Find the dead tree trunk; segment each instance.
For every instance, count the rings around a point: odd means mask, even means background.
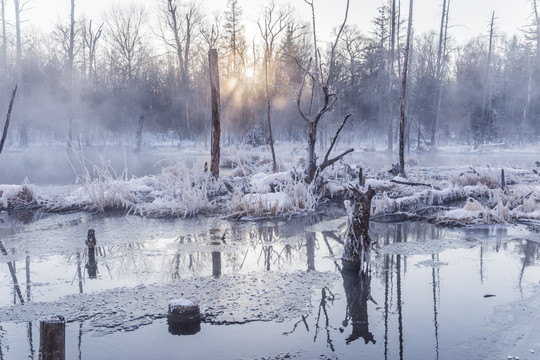
[[[354,207],[352,212],[349,216],[349,222],[346,241],[345,240],[344,251],[342,259],[343,269],[349,271],[367,271],[370,261],[370,254],[371,240],[369,234],[369,224],[372,199],[376,192],[369,186],[365,194],[354,188],[349,188],[354,196]]]
[[[434,102],[433,108],[435,112],[435,116],[432,124],[431,135],[431,143],[433,149],[435,145],[435,140],[436,132],[438,125],[441,101],[442,78],[443,58],[444,53],[443,52],[444,44],[446,43],[445,32],[445,23],[447,28],[447,0],[443,0],[441,20],[440,27],[438,47],[437,54],[436,73],[435,78],[436,83],[435,87]]]
[[[487,59],[486,70],[486,83],[484,91],[483,102],[484,109],[482,119],[481,131],[480,138],[480,144],[483,144],[487,139],[488,143],[491,139],[490,127],[491,127],[493,118],[492,109],[492,95],[491,72],[491,61],[493,50],[494,25],[495,17],[495,12],[492,12],[492,15],[490,23],[490,28],[489,43]]]
[[[406,100],[407,78],[408,69],[409,53],[411,38],[412,21],[413,11],[413,0],[410,0],[408,25],[406,45],[404,57],[403,74],[402,85],[401,108],[400,128],[399,149],[399,156],[400,174],[405,176],[404,146],[405,120]]]
[[[144,121],[145,117],[144,113],[141,112],[138,119],[138,124],[136,134],[136,143],[135,152],[140,152],[141,148],[142,140],[142,134]]]
[[[209,54],[209,61],[210,77],[211,91],[212,113],[212,132],[211,155],[211,165],[210,167],[212,176],[216,178],[219,177],[220,149],[220,135],[221,131],[220,126],[220,89],[219,78],[218,57],[216,49],[210,49]]]
[[[69,50],[68,48],[68,76],[69,96],[68,123],[67,146],[70,150],[72,146],[73,136],[73,129],[72,131],[73,123],[73,94],[74,90],[73,81],[74,54],[75,24],[75,19],[74,15],[75,9],[75,0],[71,0],[70,25]]]
[[[0,153],[2,152],[5,141],[6,141],[8,129],[9,127],[11,116],[13,105],[17,90],[17,85],[16,85],[12,93],[11,99],[9,104],[8,111],[1,140],[0,141]]]

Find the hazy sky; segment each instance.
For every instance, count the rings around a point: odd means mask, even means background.
[[[487,34],[492,11],[495,11],[497,28],[500,32],[517,33],[522,26],[530,22],[530,0],[451,0],[450,16],[451,34],[461,42],[476,36]],[[31,9],[25,13],[24,18],[42,26],[49,26],[61,17],[67,20],[69,13],[70,0],[29,0]],[[327,39],[333,27],[337,26],[342,22],[346,0],[314,0],[317,11],[316,18],[318,30],[321,39]],[[418,34],[430,29],[438,30],[442,0],[415,0],[414,25]],[[376,15],[376,9],[382,4],[382,0],[351,0],[351,6],[349,16],[349,23],[356,23],[367,33],[372,27],[372,20]],[[84,14],[89,18],[99,18],[103,12],[114,1],[108,0],[76,0],[76,17]],[[256,29],[254,24],[261,9],[267,1],[263,0],[239,0],[240,5],[244,8],[244,18],[248,33],[252,36]],[[310,20],[309,6],[302,0],[284,0],[277,3],[290,4],[296,8],[300,17]],[[207,13],[211,14],[217,10],[224,10],[228,0],[202,0],[206,5]],[[145,4],[149,9],[154,9],[157,0],[133,0]],[[404,19],[408,12],[408,0],[401,0]],[[8,6],[13,1],[7,0]],[[10,9],[7,14],[11,17]],[[115,0],[121,2],[125,0]]]

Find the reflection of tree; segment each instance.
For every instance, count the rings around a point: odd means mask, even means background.
[[[214,251],[211,253],[212,257],[212,275],[215,277],[220,277],[221,275],[221,252],[217,251]]]
[[[315,271],[315,254],[316,234],[313,232],[306,232],[306,239],[307,261],[307,270],[310,271]]]
[[[14,303],[16,303],[17,297],[18,295],[18,298],[21,304],[24,304],[24,299],[18,282],[16,272],[15,261],[12,261],[7,263],[13,282],[15,295],[14,298]],[[4,256],[7,256],[8,254],[2,242],[0,240],[0,250]]]
[[[321,292],[321,300],[319,304],[317,319],[315,327],[314,343],[318,336],[319,331],[320,327],[319,325],[321,320],[321,311],[323,315],[325,323],[326,337],[327,344],[331,349],[332,351],[336,351],[335,350],[331,336],[331,327],[329,323],[329,318],[327,310],[327,303],[329,302],[333,303],[335,297],[328,288],[323,288]]]
[[[360,273],[344,270],[342,273],[344,288],[347,300],[347,307],[348,313],[343,325],[347,325],[349,320],[352,322],[352,333],[347,337],[346,342],[348,344],[362,337],[367,345],[370,342],[375,343],[374,335],[369,331],[368,312],[367,303],[370,297],[370,291],[371,275],[365,272]]]
[[[520,242],[519,248],[519,252],[522,258],[522,265],[519,276],[519,288],[522,292],[522,282],[526,268],[535,264],[535,262],[540,256],[540,244],[533,242],[529,240],[524,241],[526,242]]]

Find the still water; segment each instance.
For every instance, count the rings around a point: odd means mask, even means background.
[[[291,357],[305,359],[448,359],[467,358],[494,307],[532,295],[540,277],[540,247],[535,235],[523,228],[495,227],[471,229],[441,229],[425,223],[371,224],[373,245],[371,273],[362,276],[340,273],[343,231],[346,219],[340,210],[329,207],[320,213],[287,221],[232,222],[208,217],[170,220],[78,213],[60,215],[48,214],[0,214],[0,359],[37,359],[39,346],[39,315],[59,310],[67,312],[66,343],[67,359],[242,359]],[[180,336],[169,333],[163,309],[175,290],[200,302],[202,313],[211,313],[220,304],[225,304],[224,315],[207,317],[196,334]],[[84,242],[88,228],[95,228],[97,240],[96,261],[90,262]],[[111,311],[108,302],[118,302],[118,309]]]

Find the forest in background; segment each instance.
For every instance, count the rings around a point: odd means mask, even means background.
[[[338,99],[320,131],[320,145],[327,144],[341,121],[349,113],[353,114],[340,141],[386,146],[391,150],[396,144],[398,135],[401,77],[403,62],[407,11],[395,0],[384,1],[368,32],[363,32],[355,25],[345,25],[337,44],[333,69],[329,71],[331,44],[318,41],[313,22],[301,22],[292,7],[270,2],[260,11],[255,38],[247,38],[242,9],[236,0],[228,0],[226,10],[219,16],[210,16],[203,3],[177,0],[157,0],[146,7],[130,2],[112,4],[100,19],[75,18],[77,0],[71,0],[71,18],[59,20],[50,32],[42,32],[25,19],[25,11],[34,0],[0,0],[0,111],[5,114],[13,87],[18,83],[19,91],[7,145],[22,148],[46,138],[50,144],[66,144],[66,138],[82,146],[102,146],[106,141],[133,142],[140,131],[172,135],[179,140],[208,141],[211,125],[208,49],[218,48],[220,64],[223,138],[225,142],[261,145],[268,142],[268,110],[275,141],[305,141],[307,130],[297,108],[296,99],[302,86],[314,89],[312,98],[306,90],[301,101],[312,112],[321,107],[320,81],[329,76],[330,91],[338,95]],[[450,0],[441,0],[440,28],[423,34],[413,33],[409,64],[406,135],[408,147],[426,149],[443,145],[501,143],[511,145],[537,142],[540,132],[540,24],[536,0],[531,0],[531,24],[523,24],[523,32],[507,36],[497,33],[496,15],[486,12],[486,34],[460,44],[453,40],[449,15],[452,10]],[[12,1],[16,12],[10,16],[6,12],[6,1]],[[297,6],[317,6],[308,0]],[[337,28],[344,19],[336,19]]]

